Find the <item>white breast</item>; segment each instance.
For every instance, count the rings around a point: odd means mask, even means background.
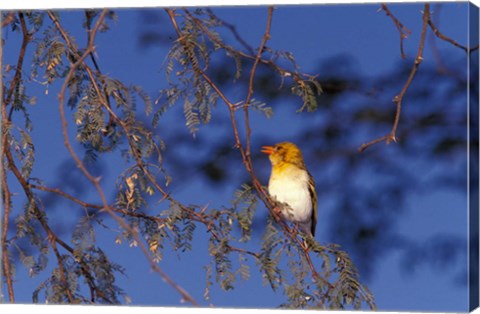
[[[294,176],[287,178],[273,174],[271,176],[268,188],[270,195],[279,202],[288,204],[290,208],[282,207],[282,212],[286,219],[296,222],[306,222],[311,219],[312,211],[312,205],[308,188],[308,173],[304,170],[297,170]]]

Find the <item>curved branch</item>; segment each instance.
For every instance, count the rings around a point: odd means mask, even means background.
[[[8,253],[8,243],[7,238],[11,209],[11,196],[7,180],[7,170],[2,158],[1,171],[1,181],[3,193],[3,213],[1,242],[2,250],[2,274],[5,278],[7,286],[8,294],[10,303],[15,303],[15,297],[14,293],[10,260]],[[8,140],[8,133],[9,123],[6,110],[6,103],[4,103],[1,108],[2,118],[2,155],[5,156],[5,151],[7,150]],[[0,69],[3,69],[2,59],[3,55],[3,49],[0,48]],[[0,78],[0,86],[4,86],[3,81],[3,74]],[[0,98],[3,99],[3,87],[0,91]]]
[[[84,61],[87,56],[82,57],[79,53],[77,48],[71,44],[69,37],[63,29],[58,20],[53,13],[49,11],[48,14],[62,35],[70,50],[77,59],[82,58],[82,64],[99,98],[101,104],[110,115],[110,121],[113,121],[122,127],[126,135],[130,147],[134,147],[132,144],[133,138],[128,127],[118,116],[113,110],[99,87],[91,69]],[[163,195],[163,199],[169,198],[169,194],[158,185],[153,177],[146,168],[139,153],[135,149],[131,149],[132,152],[139,168],[144,172],[155,187]],[[100,25],[98,22],[93,30],[89,29],[88,32],[88,44],[87,42],[88,55],[92,56],[94,51],[94,39]],[[107,12],[105,9],[99,18],[104,18]],[[99,68],[97,68],[98,72]]]
[[[22,175],[19,169],[15,164],[13,156],[9,149],[5,149],[4,153],[6,157],[8,166],[22,187],[26,197],[30,201],[35,203],[34,209],[34,213],[37,219],[50,240],[49,242],[52,247],[52,249],[56,250],[56,243],[60,244],[63,247],[73,256],[74,250],[69,246],[55,234],[46,221],[45,216],[38,208],[36,205],[35,197],[28,182]],[[93,292],[95,290],[95,286],[94,281],[90,274],[88,267],[84,262],[80,261],[80,265],[83,273],[86,279],[92,293],[91,298],[93,303],[95,298]],[[66,286],[66,292],[68,296],[69,292]],[[62,267],[60,263],[58,267]],[[61,261],[59,258],[59,264]]]
[[[49,239],[49,240],[51,244],[52,248],[57,259],[57,262],[59,266],[60,274],[60,280],[62,284],[70,304],[74,303],[75,298],[73,297],[72,293],[69,288],[68,281],[67,281],[65,268],[63,264],[63,259],[58,250],[58,249],[56,245],[56,239],[54,238]]]
[[[23,65],[27,46],[31,38],[28,32],[23,12],[18,12],[21,27],[22,37],[22,41],[14,77],[11,82],[5,99],[3,93],[3,87],[1,98],[3,100],[2,107],[2,156],[7,156],[10,152],[8,143],[9,129],[11,125],[11,120],[14,106],[12,104],[8,116],[7,114],[7,106],[12,103],[14,96],[14,92],[21,82]],[[7,171],[2,161],[2,181],[4,196],[4,211],[2,231],[2,247],[3,273],[6,279],[8,289],[9,299],[12,304],[15,300],[13,286],[13,282],[11,276],[11,267],[8,255],[8,243],[7,239],[8,225],[11,207],[11,197],[7,181]],[[11,12],[3,22],[2,20],[2,27],[10,22],[14,19],[15,12]],[[2,67],[2,57],[3,47],[0,47],[0,70]],[[13,158],[10,153],[11,160],[9,159],[7,164],[11,166],[13,162]],[[3,80],[3,75],[0,79]]]
[[[246,134],[245,150],[247,170],[253,175],[253,167],[251,157],[251,147],[250,143],[251,131],[249,120],[249,107],[251,99],[253,95],[253,83],[255,75],[256,70],[261,58],[266,42],[270,39],[270,35],[272,20],[273,10],[273,6],[269,6],[268,9],[267,22],[266,29],[264,34],[260,45],[254,62],[250,72],[249,82],[248,87],[248,91],[243,107],[244,111],[244,115]]]
[[[257,58],[252,48],[248,49],[249,53],[246,53],[240,50],[237,50],[230,46],[226,44],[220,39],[216,36],[214,36],[210,30],[203,24],[201,20],[192,15],[187,9],[184,9],[187,15],[207,36],[212,42],[226,50],[229,53],[246,59],[255,61]],[[304,73],[293,72],[284,68],[280,66],[271,59],[260,58],[259,62],[265,65],[270,67],[281,75],[282,79],[286,77],[292,76],[294,80],[305,79],[314,80],[317,76]],[[241,44],[245,45],[243,40],[234,35]],[[220,21],[224,24],[223,20],[217,17],[214,17]],[[226,25],[228,29],[232,25]],[[212,14],[211,10],[207,11]]]
[[[257,193],[258,197],[264,204],[273,218],[279,226],[286,239],[297,248],[301,259],[306,262],[315,282],[322,283],[326,288],[322,295],[321,303],[328,299],[330,294],[335,288],[328,280],[322,277],[317,271],[311,259],[310,254],[311,250],[306,243],[299,238],[295,229],[290,228],[283,218],[276,209],[277,204],[272,200],[256,176],[252,166],[252,162],[250,154],[250,138],[248,112],[249,108],[248,104],[253,95],[253,83],[257,66],[261,63],[271,64],[275,68],[274,63],[267,62],[263,62],[261,56],[266,43],[270,36],[270,31],[273,8],[268,8],[267,26],[260,46],[255,57],[249,58],[254,60],[250,73],[248,84],[248,91],[246,100],[242,105],[235,104],[226,97],[204,71],[197,66],[192,62],[193,71],[200,75],[217,93],[225,103],[229,111],[234,137],[235,143],[234,147],[239,150],[242,160],[251,179],[253,187]],[[235,117],[235,112],[239,107],[243,107],[244,111],[244,121],[247,132],[244,146],[238,131],[238,124]],[[186,49],[188,44],[185,39],[185,36],[177,23],[175,11],[171,9],[165,9],[169,16],[178,38],[178,40]],[[214,36],[210,35],[207,28],[197,19],[186,10],[187,16],[193,20],[207,35],[211,40],[217,43],[221,43],[226,50],[232,49],[225,45]],[[328,250],[328,248],[318,244],[317,249],[324,250]],[[239,55],[245,57],[244,53],[238,52]]]
[[[428,19],[428,24],[432,30],[435,35],[436,36],[442,40],[446,41],[454,46],[463,50],[468,54],[478,49],[478,45],[474,47],[467,47],[463,45],[462,45],[453,39],[447,36],[440,32],[438,28],[436,27],[431,18]]]
[[[100,210],[104,208],[104,206],[85,202],[57,188],[52,188],[38,185],[30,184],[31,188],[56,194],[65,198],[86,208],[91,208]],[[206,215],[202,214],[202,210],[198,213],[189,211],[189,218],[202,224],[206,226],[207,230],[214,236],[217,241],[222,242],[224,237],[219,235],[212,227],[214,220]],[[123,215],[142,219],[154,222],[160,225],[165,223],[168,219],[148,215],[141,213],[124,210],[111,206],[112,210]],[[261,256],[257,253],[240,248],[232,246],[228,244],[225,246],[228,250],[253,256],[258,259]]]
[[[366,143],[362,144],[358,149],[359,152],[362,152],[369,147],[376,144],[384,141],[388,144],[399,141],[396,134],[400,119],[401,114],[401,110],[403,98],[412,82],[420,65],[423,60],[423,54],[425,43],[427,29],[428,23],[430,20],[430,4],[425,4],[423,15],[423,22],[419,45],[417,53],[411,70],[406,82],[398,95],[395,96],[393,100],[396,106],[396,111],[394,120],[392,128],[389,134],[383,136]]]
[[[8,248],[7,233],[9,225],[10,212],[11,208],[11,197],[7,182],[6,175],[6,170],[2,164],[1,179],[4,199],[3,200],[4,208],[3,206],[2,234],[1,238],[2,246],[2,259],[3,265],[2,274],[5,278],[7,285],[8,294],[10,303],[15,303],[15,297],[13,287],[12,275],[11,270],[10,259],[8,253]]]
[[[407,39],[411,33],[411,31],[402,24],[391,12],[385,3],[381,3],[381,8],[384,12],[385,10],[386,15],[390,17],[394,23],[399,33],[400,37],[400,48],[401,56],[404,60],[406,58],[406,54],[404,53],[403,44],[404,39]]]
[[[114,209],[109,205],[104,192],[100,184],[100,179],[93,176],[87,169],[74,150],[70,143],[67,130],[67,120],[65,115],[64,104],[65,95],[68,83],[79,66],[83,65],[86,69],[94,86],[98,87],[91,72],[85,63],[85,59],[95,50],[94,43],[97,32],[105,17],[107,11],[105,8],[100,15],[94,27],[90,33],[88,45],[82,54],[75,63],[71,64],[70,69],[66,76],[58,97],[59,99],[59,108],[62,124],[62,129],[64,140],[64,144],[80,170],[84,175],[93,185],[97,191],[103,205],[103,209],[124,229],[129,232],[138,244],[141,250],[149,262],[152,269],[160,275],[165,282],[171,286],[182,296],[182,300],[190,303],[194,305],[199,305],[193,297],[188,292],[175,282],[155,263],[146,246],[141,240],[137,230],[132,229],[124,220],[116,215]],[[59,22],[50,10],[48,14],[60,31],[63,30]],[[79,56],[78,50],[74,49],[71,51],[77,56]],[[110,108],[106,108],[113,116],[114,112]],[[67,43],[68,36],[64,37]],[[102,94],[97,89],[98,95]],[[114,116],[119,121],[118,117]],[[102,102],[104,106],[106,105]]]
[[[12,22],[14,21],[15,12],[13,10],[12,12],[8,12],[10,13],[2,20],[1,27],[2,28],[6,26]]]
[[[18,14],[20,22],[22,34],[22,43],[20,48],[19,57],[17,62],[15,75],[7,92],[6,98],[3,105],[8,106],[13,101],[14,93],[18,86],[21,82],[22,72],[25,54],[28,43],[31,41],[31,36],[28,31],[27,28],[24,16],[24,13],[20,11]],[[13,111],[15,106],[12,105],[7,119],[11,120]]]

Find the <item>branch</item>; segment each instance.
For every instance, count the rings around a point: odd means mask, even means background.
[[[403,44],[404,39],[407,39],[411,33],[411,31],[402,24],[390,11],[385,3],[381,3],[381,8],[384,12],[385,10],[386,15],[390,17],[394,23],[399,33],[400,37],[400,46],[401,56],[404,60],[406,58],[406,54],[404,53]]]
[[[75,299],[74,298],[71,291],[70,291],[67,279],[66,280],[66,276],[65,269],[63,263],[63,259],[59,252],[57,247],[56,244],[56,239],[54,238],[50,238],[49,241],[50,242],[55,255],[57,259],[57,262],[59,266],[60,274],[60,280],[62,284],[70,304],[73,304]]]
[[[242,155],[244,163],[251,177],[254,186],[257,192],[264,203],[281,227],[286,236],[301,249],[312,273],[313,278],[317,281],[321,281],[328,286],[326,294],[331,290],[332,286],[329,282],[318,274],[310,258],[310,251],[307,245],[297,237],[297,231],[290,229],[281,216],[274,209],[276,205],[262,186],[255,175],[250,154],[250,140],[251,132],[249,124],[248,105],[253,94],[253,82],[256,69],[258,64],[261,59],[261,55],[267,41],[270,37],[271,24],[272,20],[273,8],[271,5],[268,9],[267,24],[265,32],[263,36],[262,41],[258,50],[256,58],[250,73],[247,97],[244,104],[244,112],[245,126],[247,131],[246,134],[245,154]],[[240,138],[236,135],[237,146],[242,147]],[[235,124],[234,119],[231,124]]]
[[[8,253],[8,248],[7,233],[9,225],[10,212],[11,208],[11,195],[8,187],[6,175],[6,170],[2,161],[1,179],[3,190],[3,197],[4,195],[3,203],[4,207],[3,214],[2,237],[1,235],[2,249],[2,256],[3,266],[2,273],[6,280],[8,292],[9,299],[10,303],[15,303],[15,299],[13,287],[12,275],[11,270],[10,259]],[[4,117],[3,110],[2,111],[2,118]]]
[[[14,294],[10,260],[8,254],[8,246],[7,235],[9,224],[11,205],[11,196],[7,181],[7,170],[2,158],[1,173],[1,181],[3,192],[3,219],[1,240],[3,268],[1,272],[6,280],[9,299],[10,303],[15,303],[15,298]],[[9,126],[5,103],[1,106],[2,120],[2,155],[5,156],[5,151],[7,150],[8,140],[8,130]],[[2,60],[3,56],[3,49],[0,49],[0,69],[3,68]],[[0,78],[0,86],[4,86],[3,81],[3,74]],[[3,99],[3,87],[0,91],[0,99]]]
[[[2,107],[2,156],[6,156],[10,153],[8,143],[9,129],[11,125],[11,118],[14,106],[12,105],[10,109],[10,113],[7,116],[7,106],[13,101],[14,93],[21,81],[23,65],[27,46],[31,38],[27,30],[23,12],[18,13],[21,26],[22,35],[22,41],[21,45],[15,73],[9,88],[7,92],[6,99],[4,99],[3,87],[1,93],[1,99],[4,100]],[[2,246],[3,272],[6,279],[9,297],[10,302],[14,303],[15,301],[13,286],[13,282],[11,276],[11,267],[8,255],[8,243],[7,239],[8,225],[11,207],[11,195],[8,187],[7,178],[7,171],[4,163],[2,161],[2,181],[4,196],[4,211],[2,231]],[[14,12],[11,12],[2,23],[2,27],[11,22],[14,18]],[[0,70],[2,67],[2,61],[3,47],[0,47]],[[0,79],[3,80],[3,75]],[[4,86],[3,81],[1,86]],[[13,157],[11,157],[12,161],[13,163]]]
[[[12,22],[13,21],[14,21],[15,12],[13,10],[12,12],[8,12],[10,13],[2,20],[1,27],[2,28],[6,26]]]
[[[130,147],[135,147],[131,144],[134,140],[129,128],[124,121],[123,122],[112,109],[108,101],[105,96],[101,91],[91,69],[84,61],[85,57],[83,59],[78,50],[71,42],[67,34],[53,13],[49,10],[48,14],[60,32],[68,47],[76,58],[82,58],[82,63],[97,94],[101,104],[110,115],[110,120],[109,125],[113,121],[122,127],[126,135]],[[131,150],[134,157],[139,168],[144,172],[155,187],[163,196],[162,200],[170,197],[169,194],[158,185],[153,177],[149,172],[143,162],[142,159],[137,150],[132,148]],[[87,52],[92,57],[94,50],[94,38],[100,24],[97,24],[93,30],[88,29],[88,40],[87,47],[92,48]],[[101,17],[102,19],[105,17],[106,11],[104,10]],[[98,67],[97,70],[100,74],[100,70]]]
[[[432,30],[435,35],[439,38],[453,45],[454,46],[459,48],[463,50],[468,54],[478,49],[479,47],[478,45],[474,47],[467,47],[460,44],[456,41],[440,32],[438,28],[436,27],[431,18],[428,19],[428,24]]]
[[[207,219],[205,215],[200,214],[189,208],[177,202],[160,187],[153,176],[144,165],[142,159],[135,150],[132,150],[136,159],[137,164],[157,190],[164,194],[164,198],[181,207],[185,211],[187,212],[189,218],[195,221],[203,223],[211,234],[219,241],[222,241],[222,236],[215,232],[212,227],[213,221]],[[160,225],[164,223],[165,219],[119,209],[114,207],[110,206],[111,210],[125,215],[154,221]],[[110,115],[124,130],[130,142],[130,131],[127,126],[112,110],[108,103],[106,103],[102,96],[100,98],[102,105],[106,108]],[[62,191],[49,189],[49,191],[59,194],[71,200],[83,205],[94,208],[98,208],[98,205],[86,204],[63,192]],[[239,248],[230,245],[226,245],[227,249],[259,258],[259,254],[254,252]],[[82,64],[88,73],[90,79],[96,90],[97,94],[101,96],[100,90],[90,69],[86,64]],[[206,74],[202,71],[203,76],[222,97],[228,102],[226,98],[217,87],[213,83]],[[183,295],[184,299],[196,305],[195,301],[188,295]],[[77,56],[78,54],[77,50],[72,46],[70,47]],[[62,27],[57,21],[56,23],[57,27]],[[91,51],[89,56],[93,56],[93,51]],[[67,35],[62,29],[61,33]],[[98,65],[96,65],[97,71],[99,71]],[[176,285],[171,280],[170,283]],[[44,186],[42,189],[47,190]],[[140,243],[139,239],[135,239]],[[180,290],[181,288],[177,285]]]
[[[200,74],[203,78],[215,91],[218,95],[225,103],[228,106],[230,117],[233,123],[232,124],[235,139],[237,139],[236,146],[240,151],[242,158],[242,160],[246,160],[245,156],[245,152],[241,143],[239,139],[239,133],[234,114],[235,110],[235,104],[228,99],[225,95],[204,71],[197,66],[195,66],[195,63],[191,62],[192,64],[193,70]],[[168,15],[177,34],[178,39],[186,48],[187,44],[181,30],[178,25],[176,20],[175,11],[171,9],[165,9]]]
[[[254,91],[253,84],[255,73],[266,43],[270,38],[271,25],[272,21],[273,10],[273,6],[268,6],[268,12],[266,29],[264,34],[255,59],[254,63],[250,72],[248,91],[243,107],[244,111],[245,126],[246,132],[246,142],[245,146],[246,154],[246,163],[247,169],[253,176],[253,168],[250,151],[251,151],[250,139],[251,135],[251,130],[249,120],[249,107],[252,96]]]
[[[253,49],[240,35],[237,30],[235,26],[222,19],[215,15],[211,9],[207,8],[206,10],[210,16],[210,17],[215,19],[219,21],[223,25],[228,28],[238,42],[252,55],[254,54],[254,50]]]
[[[399,94],[394,97],[393,101],[396,106],[396,111],[393,125],[391,130],[389,134],[383,136],[373,140],[367,143],[362,144],[358,149],[359,152],[362,152],[369,147],[376,144],[385,141],[388,145],[392,142],[397,142],[396,134],[399,123],[401,112],[402,101],[407,91],[413,80],[420,65],[423,60],[423,54],[425,42],[427,28],[428,22],[430,19],[430,4],[425,4],[423,15],[423,22],[420,40],[417,54],[415,58],[414,63],[411,70],[406,82],[403,87]]]
[[[156,264],[145,245],[141,240],[137,230],[132,228],[121,218],[117,216],[111,206],[109,205],[104,192],[100,184],[100,178],[96,178],[89,172],[72,147],[68,136],[67,125],[67,120],[65,115],[64,104],[65,95],[68,84],[71,78],[79,66],[84,65],[93,85],[98,88],[91,72],[85,63],[85,59],[95,50],[94,43],[97,32],[106,15],[107,11],[105,8],[100,15],[94,27],[90,33],[88,45],[82,54],[75,63],[71,64],[70,69],[66,76],[58,97],[59,99],[59,109],[61,117],[63,134],[64,140],[64,144],[78,167],[84,175],[94,186],[102,202],[104,210],[124,229],[129,232],[139,245],[140,248],[152,267],[152,269],[160,275],[164,281],[174,288],[182,297],[182,301],[189,302],[194,305],[199,305],[189,293],[176,283]],[[51,11],[47,12],[59,30],[68,44],[67,37],[59,22]],[[72,49],[72,53],[79,55],[76,49]],[[114,112],[110,108],[106,108],[113,116]],[[102,94],[97,90],[98,95]],[[69,48],[73,47],[70,43]],[[119,121],[118,117],[114,116]]]
[[[184,10],[190,19],[194,21],[197,26],[203,31],[212,42],[221,47],[231,54],[236,55],[243,58],[255,61],[257,58],[252,49],[247,45],[249,53],[234,49],[234,48],[222,42],[218,37],[213,35],[211,31],[203,24],[201,20],[192,15],[187,9]],[[305,73],[297,73],[296,71],[292,73],[291,71],[281,67],[272,60],[260,58],[259,62],[268,66],[279,73],[282,77],[282,79],[285,77],[292,76],[294,80],[299,81],[297,80],[306,79],[312,80],[316,78],[316,76]],[[237,38],[238,41],[244,46],[243,40]],[[223,21],[217,17],[214,17],[217,19],[223,23]],[[229,27],[228,25],[225,26]]]
[[[235,140],[235,147],[238,148],[247,171],[250,175],[253,186],[257,192],[259,197],[265,205],[274,219],[280,227],[286,238],[299,247],[305,258],[312,273],[314,279],[327,285],[327,293],[333,289],[333,285],[331,284],[317,272],[310,258],[310,250],[304,242],[298,237],[298,233],[289,227],[282,217],[275,210],[276,204],[270,197],[256,176],[253,169],[250,153],[250,132],[247,130],[246,146],[243,145],[238,131],[238,125],[235,118],[236,105],[228,99],[202,69],[192,64],[194,71],[201,75],[210,86],[216,91],[220,98],[224,101],[228,108]],[[197,19],[187,11],[185,9],[186,14],[203,30],[211,40],[220,45],[230,52],[233,52],[241,56],[255,60],[250,72],[248,90],[247,96],[243,106],[244,110],[245,125],[249,130],[248,109],[248,104],[253,94],[253,81],[257,67],[260,62],[274,67],[282,75],[288,72],[277,66],[274,62],[261,59],[261,55],[264,49],[266,43],[270,36],[270,31],[273,9],[271,6],[268,10],[267,24],[265,32],[260,46],[255,57],[249,55],[229,48],[215,37],[211,35],[208,29]],[[185,38],[176,20],[175,10],[169,9],[165,9],[170,18],[177,35],[179,41],[187,48],[187,44]]]
[[[9,105],[13,101],[14,93],[21,81],[22,72],[24,60],[25,55],[27,46],[31,39],[31,35],[28,32],[25,21],[23,11],[18,13],[21,26],[22,36],[22,43],[20,48],[19,57],[17,62],[16,71],[7,94],[4,105],[5,106]],[[12,114],[14,109],[12,104],[8,117],[11,121]]]
[[[30,187],[36,189],[56,194],[61,196],[86,208],[102,209],[104,207],[102,205],[98,205],[85,202],[57,188],[51,188],[44,186],[30,184]],[[189,211],[189,218],[193,220],[201,223],[206,226],[207,230],[220,242],[226,237],[220,236],[212,227],[214,220],[206,215],[199,213]],[[165,223],[167,219],[148,215],[141,213],[124,210],[111,206],[112,210],[118,213],[128,216],[142,219],[154,222],[160,225]],[[261,256],[257,253],[240,248],[232,246],[227,243],[226,247],[228,250],[250,255],[258,259]]]
[[[26,197],[31,202],[35,203],[34,209],[34,213],[36,217],[43,229],[46,233],[50,244],[56,251],[56,247],[55,243],[59,244],[63,247],[73,256],[75,251],[69,246],[55,234],[46,221],[44,213],[41,212],[36,205],[35,197],[28,182],[22,175],[19,169],[15,164],[13,156],[8,148],[10,146],[5,146],[4,153],[6,157],[8,166],[12,172],[15,176],[22,187]],[[81,260],[79,263],[92,293],[92,303],[94,300],[94,296],[93,292],[95,289],[95,284],[87,265]],[[2,110],[2,115],[6,114],[6,110]],[[67,295],[70,293],[66,287],[67,291]]]

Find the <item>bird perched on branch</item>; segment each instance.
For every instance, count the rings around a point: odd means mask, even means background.
[[[315,236],[315,231],[317,220],[317,197],[313,178],[306,168],[301,150],[294,144],[290,142],[283,142],[272,146],[263,146],[261,152],[269,155],[272,168],[268,186],[268,191],[273,200],[279,202],[281,212],[285,219],[296,223],[300,230],[307,235]]]

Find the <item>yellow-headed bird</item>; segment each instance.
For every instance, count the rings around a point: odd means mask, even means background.
[[[268,191],[272,199],[287,206],[281,206],[282,215],[288,220],[297,223],[300,229],[303,233],[315,236],[315,231],[317,220],[317,197],[313,178],[306,168],[302,153],[296,145],[290,142],[283,142],[272,146],[263,146],[261,152],[268,154],[272,167],[271,174],[268,186]]]

